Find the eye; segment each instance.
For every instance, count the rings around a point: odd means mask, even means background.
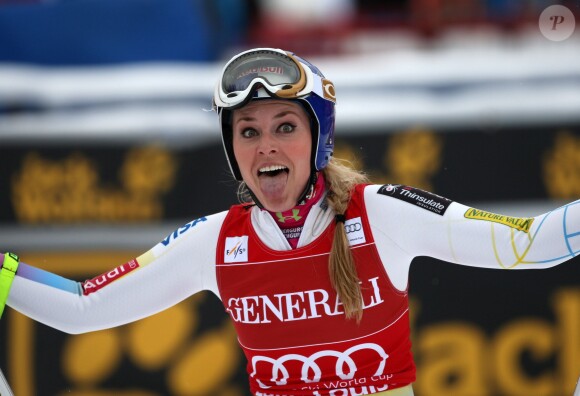
[[[279,127],[279,131],[283,133],[290,133],[294,131],[295,130],[295,126],[289,123],[284,123]]]
[[[249,128],[247,128],[243,130],[240,133],[242,137],[246,138],[250,138],[258,135],[257,131],[255,129]]]

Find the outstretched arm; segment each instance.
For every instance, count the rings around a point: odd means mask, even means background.
[[[368,186],[365,192],[365,201],[379,250],[383,246],[390,246],[391,253],[402,258],[400,262],[387,264],[392,267],[396,265],[407,266],[401,273],[407,273],[410,262],[415,256],[426,256],[459,264],[487,268],[510,269],[545,268],[556,265],[580,254],[580,199],[535,217],[521,218],[497,214],[469,207],[423,191],[403,186]]]
[[[215,248],[219,231],[225,214],[221,213],[192,221],[179,228],[154,247],[140,256],[105,273],[83,282],[77,282],[34,267],[25,263],[20,263],[8,299],[8,305],[28,316],[40,322],[69,333],[80,333],[118,326],[156,313],[173,305],[201,290],[213,290],[216,294],[214,265],[215,261]]]

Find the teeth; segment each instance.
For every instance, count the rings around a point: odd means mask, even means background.
[[[264,167],[259,169],[259,171],[260,173],[269,172],[280,170],[286,170],[287,168],[287,167],[280,165],[272,165],[270,166]]]

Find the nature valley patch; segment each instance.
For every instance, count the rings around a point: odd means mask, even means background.
[[[528,233],[535,218],[522,218],[506,216],[472,208],[469,208],[464,215],[465,218],[479,220],[484,220],[493,222],[505,225],[518,230]]]

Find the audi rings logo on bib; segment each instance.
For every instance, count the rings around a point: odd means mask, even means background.
[[[309,383],[314,384],[320,382],[323,374],[333,367],[338,382],[352,380],[360,369],[371,370],[370,374],[373,378],[383,376],[389,356],[380,345],[373,343],[363,343],[351,347],[344,351],[330,350],[322,350],[307,356],[294,353],[281,356],[276,359],[266,356],[254,356],[251,362],[253,370],[250,376],[255,378],[258,371],[258,366],[263,365],[262,370],[267,368],[269,372],[267,376],[270,382],[266,383],[256,379],[261,389],[268,389],[275,385],[282,386],[288,384],[288,379],[295,380],[296,373],[300,373],[300,378],[305,384]],[[373,366],[368,366],[369,354],[373,355]],[[331,384],[326,385],[330,387],[335,387]],[[340,386],[337,382],[336,386]]]
[[[353,246],[361,244],[366,243],[366,239],[362,225],[361,217],[357,217],[350,219],[346,220],[344,224],[345,229],[350,246]]]

